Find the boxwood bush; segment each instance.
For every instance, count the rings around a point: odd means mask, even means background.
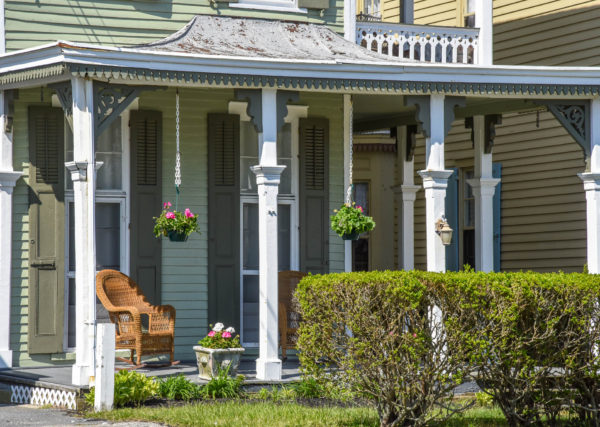
[[[478,273],[470,271],[453,273],[401,272],[382,272],[333,274],[307,277],[300,284],[296,293],[303,320],[298,343],[303,369],[320,379],[342,385],[375,402],[382,425],[422,425],[462,409],[450,403],[454,387],[469,375],[503,411],[510,425],[523,425],[555,421],[560,413],[580,423],[600,425],[600,389],[598,344],[600,339],[600,276],[584,274],[545,273]]]

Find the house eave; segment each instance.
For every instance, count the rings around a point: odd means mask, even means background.
[[[66,42],[59,42],[11,53],[0,56],[0,84],[14,86],[50,77],[67,78],[72,75],[102,80],[123,81],[133,84],[146,84],[245,87],[271,87],[351,93],[377,92],[422,94],[441,93],[456,95],[520,97],[525,96],[548,97],[579,97],[588,98],[600,95],[600,67],[559,67],[494,65],[489,67],[457,64],[402,63],[397,61],[324,61],[254,58],[148,51],[131,48],[118,48]]]

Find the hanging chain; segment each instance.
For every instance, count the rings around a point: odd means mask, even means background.
[[[179,195],[180,191],[179,188],[181,184],[181,166],[180,143],[180,123],[179,125],[180,117],[179,94],[177,89],[176,94],[176,149],[175,172],[175,181],[176,195],[176,210],[178,209],[178,205]]]
[[[351,205],[352,201],[353,179],[353,103],[352,96],[350,96],[349,119],[349,175],[349,182],[346,195],[346,203]]]

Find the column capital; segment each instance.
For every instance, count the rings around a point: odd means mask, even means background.
[[[72,181],[75,182],[83,182],[87,181],[87,172],[88,162],[77,162],[73,161],[71,162],[65,162],[66,169],[70,172]],[[97,161],[95,164],[95,170],[98,171],[102,167],[104,162]]]
[[[587,172],[583,173],[578,173],[578,175],[583,182],[585,191],[600,191],[600,173],[592,173]]]
[[[286,167],[285,165],[274,165],[270,166],[264,165],[258,165],[250,167],[257,177],[257,185],[279,185],[280,181],[280,176],[283,171]]]
[[[23,172],[17,171],[0,171],[0,189],[10,189],[14,188],[18,179],[23,175]]]
[[[482,195],[486,195],[493,196],[497,185],[502,179],[496,178],[472,178],[465,181],[475,190],[479,190]]]
[[[416,185],[405,184],[401,185],[396,185],[392,187],[392,189],[396,195],[402,196],[402,201],[415,201],[416,197],[416,193],[423,187]]]
[[[447,184],[448,178],[452,175],[453,171],[451,170],[422,170],[417,172],[423,178],[423,188],[443,189],[447,188]]]

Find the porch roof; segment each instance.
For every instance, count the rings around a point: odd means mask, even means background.
[[[589,98],[600,95],[600,67],[568,67],[449,64],[410,62],[377,54],[352,43],[323,26],[245,18],[230,18],[197,16],[181,30],[161,41],[130,48],[124,48],[60,41],[45,45],[0,55],[0,89],[31,87],[67,80],[74,76],[126,84],[164,86],[168,85],[243,88],[270,88],[347,93],[409,94],[413,95],[438,93],[452,95],[503,98]],[[232,31],[242,32],[244,37],[235,37]]]

